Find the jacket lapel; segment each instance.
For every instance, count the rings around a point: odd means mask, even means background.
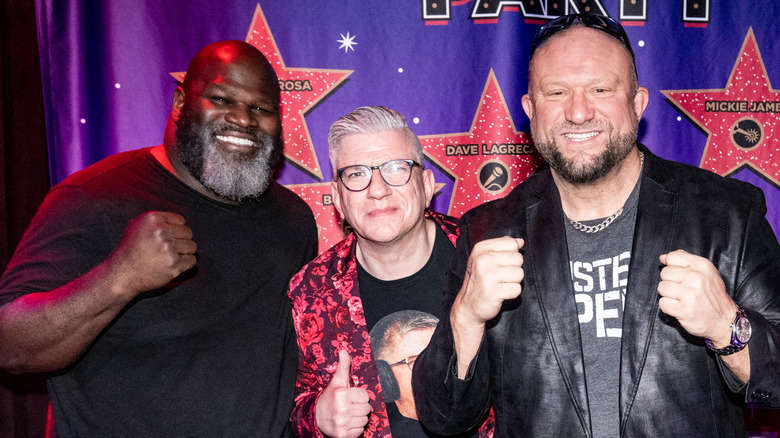
[[[590,431],[590,424],[585,383],[577,310],[572,287],[563,215],[558,192],[552,179],[543,189],[538,201],[529,205],[526,210],[528,227],[525,246],[526,264],[530,265],[530,272],[526,271],[526,293],[530,292],[537,297],[540,309],[555,356],[566,386],[584,431]]]
[[[658,313],[658,297],[657,286],[660,279],[660,255],[669,251],[675,226],[676,194],[667,189],[674,177],[663,169],[658,169],[658,158],[649,153],[646,148],[640,147],[644,151],[646,159],[640,193],[629,274],[628,287],[625,304],[622,338],[620,378],[620,423],[622,432],[634,401],[649,350],[649,345]]]

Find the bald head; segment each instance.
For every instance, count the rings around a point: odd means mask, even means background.
[[[531,85],[534,79],[534,66],[539,53],[544,51],[545,46],[549,45],[556,40],[570,38],[578,38],[576,35],[582,32],[598,34],[603,38],[598,38],[603,46],[611,47],[616,53],[620,53],[625,62],[627,69],[624,69],[631,85],[632,95],[636,92],[638,85],[637,69],[633,54],[627,48],[625,44],[615,37],[606,32],[589,27],[578,22],[574,22],[567,28],[554,34],[537,45],[529,60],[528,72],[529,84],[529,94],[531,89]]]
[[[220,81],[219,76],[223,74],[227,66],[233,66],[249,75],[253,75],[260,79],[261,83],[268,86],[260,91],[272,97],[278,106],[280,93],[278,86],[278,79],[274,70],[267,58],[255,47],[243,41],[235,40],[228,40],[210,44],[199,51],[189,64],[183,83],[183,88],[186,94],[198,94],[205,85],[216,81]]]

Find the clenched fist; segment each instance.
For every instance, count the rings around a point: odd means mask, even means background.
[[[185,220],[181,215],[170,212],[149,211],[140,215],[130,222],[118,247],[109,258],[109,262],[124,280],[129,292],[135,295],[162,287],[196,264],[195,252],[198,248],[192,239],[193,235],[192,230],[185,224]]]
[[[736,316],[736,305],[726,292],[724,283],[717,269],[708,259],[694,255],[682,250],[678,250],[660,256],[659,260],[666,266],[660,272],[661,281],[657,287],[660,296],[659,307],[663,312],[676,318],[684,329],[690,334],[710,339],[718,349],[730,343],[731,332],[730,325]]]
[[[457,373],[459,378],[464,378],[469,365],[477,353],[485,328],[485,323],[498,315],[504,301],[516,298],[522,293],[521,283],[524,278],[523,257],[520,251],[524,244],[524,239],[505,236],[479,242],[474,246],[468,260],[463,284],[453,304],[450,315],[457,358]]]
[[[523,258],[519,251],[525,242],[521,239],[506,237],[486,240],[476,243],[469,257],[463,285],[453,307],[468,321],[477,324],[483,324],[496,316],[505,300],[517,298],[521,292],[521,283],[524,277],[523,264]]]

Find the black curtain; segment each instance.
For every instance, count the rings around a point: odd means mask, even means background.
[[[36,28],[35,5],[33,0],[0,0],[0,273],[4,270],[13,251],[50,186],[41,80]],[[0,371],[0,438],[44,437],[48,400],[43,376],[13,376]]]

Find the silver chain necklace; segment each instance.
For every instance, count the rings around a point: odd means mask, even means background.
[[[581,222],[570,219],[568,220],[574,228],[580,231],[591,234],[596,233],[605,229],[612,223],[622,214],[624,210],[624,206],[606,218],[600,223],[596,225],[586,225],[581,223]],[[643,167],[644,159],[644,155],[640,150],[640,158],[641,164]]]
[[[587,233],[595,233],[601,231],[609,226],[616,219],[621,215],[623,211],[623,207],[597,225],[589,226],[590,225],[585,225],[580,222],[569,219],[570,222],[574,228],[580,231]]]

